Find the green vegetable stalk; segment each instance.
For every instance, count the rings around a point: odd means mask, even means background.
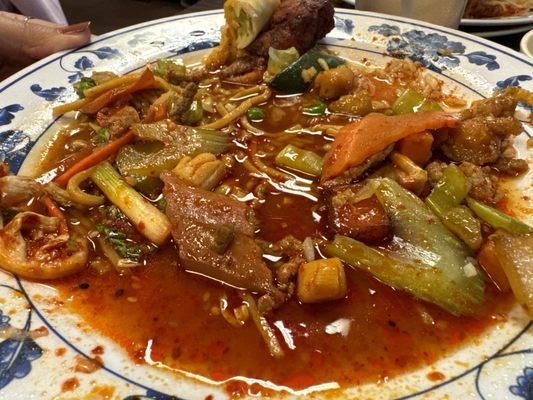
[[[275,159],[276,165],[284,166],[315,176],[320,176],[323,165],[323,159],[317,154],[311,151],[301,149],[292,145],[288,145],[279,152]]]
[[[76,84],[74,85],[77,95],[78,93],[79,98],[85,98],[85,96],[84,91],[93,87],[97,85],[95,80],[91,78],[86,77],[82,77],[80,81]]]
[[[312,83],[318,74],[326,68],[335,68],[346,63],[343,59],[321,51],[318,47],[314,47],[294,62],[284,69],[269,82],[270,87],[282,93],[298,93],[305,92]]]
[[[95,167],[91,175],[93,181],[108,198],[115,205],[124,213],[140,233],[153,243],[160,245],[164,243],[170,234],[171,227],[170,222],[166,216],[153,205],[152,205],[122,179],[109,162],[105,161]]]
[[[430,208],[441,220],[447,228],[461,239],[472,249],[477,249],[481,246],[482,240],[481,225],[469,209],[460,205],[467,196],[469,189],[469,184],[466,177],[457,165],[451,164],[444,170],[442,178],[435,186],[430,194],[426,199],[426,203]]]
[[[430,100],[412,89],[408,89],[403,92],[393,104],[392,107],[394,114],[406,114],[421,111],[441,111],[442,109],[439,104],[435,102]]]
[[[174,61],[170,59],[158,59],[156,62],[155,67],[153,71],[155,75],[159,76],[165,79],[168,79],[168,75],[171,71],[177,73],[182,74],[186,74],[186,68],[184,65],[178,64]]]
[[[184,113],[183,118],[184,123],[188,125],[192,125],[196,124],[202,120],[203,116],[203,109],[202,104],[200,100],[194,100],[191,104],[190,109]]]
[[[481,219],[496,229],[503,229],[511,233],[525,234],[533,232],[533,228],[519,220],[483,203],[476,200],[470,197],[467,197],[467,203],[471,210]]]
[[[445,227],[421,200],[391,179],[383,178],[370,181],[375,193],[390,217],[398,248],[391,252],[375,249],[347,237],[337,236],[334,241],[326,247],[326,255],[333,257],[338,257],[354,267],[365,269],[387,284],[407,291],[419,298],[437,305],[456,315],[468,315],[474,313],[477,305],[484,301],[484,281],[478,270],[469,262],[470,250],[453,235]],[[469,264],[470,269],[464,268]]]

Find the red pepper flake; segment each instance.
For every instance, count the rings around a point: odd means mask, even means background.
[[[62,347],[60,347],[55,350],[55,355],[58,356],[63,356],[66,352],[66,348]]]
[[[442,373],[438,371],[435,371],[427,374],[427,378],[431,381],[435,382],[437,381],[441,381],[445,379],[445,375]]]
[[[206,400],[213,400],[214,398],[214,396],[210,394],[210,395],[207,396],[203,399]]]
[[[70,378],[63,382],[61,386],[61,390],[64,392],[68,391],[72,391],[78,387],[79,386],[79,382],[77,378],[75,377],[71,378]]]
[[[100,355],[104,354],[104,347],[100,345],[97,346],[91,350],[91,354],[96,355]]]

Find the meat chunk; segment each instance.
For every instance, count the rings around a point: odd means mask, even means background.
[[[272,273],[262,259],[262,251],[253,239],[254,227],[248,220],[248,209],[246,205],[229,197],[186,185],[170,172],[164,172],[160,178],[166,183],[163,193],[167,203],[166,213],[172,224],[172,235],[179,248],[179,255],[182,265],[187,269],[236,287],[263,293],[275,292]],[[231,228],[233,240],[222,250],[214,246],[221,241],[218,237],[222,226]]]
[[[97,115],[97,121],[100,126],[110,128],[110,135],[113,139],[128,130],[132,124],[140,122],[140,118],[138,112],[132,106],[125,106],[115,111],[110,108],[103,108]]]
[[[270,25],[267,30],[258,36],[258,37],[247,49],[250,53],[264,57],[267,57],[269,48],[284,49],[295,47],[301,55],[310,49],[329,32],[334,28],[334,9],[330,0],[283,0],[274,13],[271,19]]]
[[[391,227],[390,222],[385,210],[375,195],[367,196],[358,196],[358,192],[362,189],[363,185],[344,185],[333,189],[329,202],[329,216],[328,220],[330,229],[336,233],[356,239],[369,244],[377,244],[382,242],[390,236],[391,232]]]
[[[479,165],[486,165],[496,162],[501,156],[505,149],[507,144],[512,137],[518,135],[522,130],[521,124],[514,116],[518,95],[515,90],[506,90],[490,98],[474,102],[470,108],[461,113],[462,123],[456,128],[448,131],[448,135],[442,143],[442,150],[449,159],[455,161],[467,161]]]
[[[483,165],[495,162],[500,156],[503,150],[502,142],[506,137],[518,135],[522,130],[520,122],[512,117],[500,117],[496,118],[490,117],[475,117],[462,122],[458,129],[450,130],[448,138],[442,146],[442,150],[447,157],[454,161],[468,161],[478,165]]]
[[[264,71],[266,68],[266,62],[263,57],[251,56],[247,55],[239,58],[229,65],[225,67],[220,71],[219,76],[223,79],[238,76],[254,71]]]

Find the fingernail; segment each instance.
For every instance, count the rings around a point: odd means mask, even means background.
[[[83,22],[72,25],[67,26],[59,29],[59,32],[65,34],[73,34],[80,33],[86,31],[89,27],[91,23],[90,21],[85,21],[87,22]]]

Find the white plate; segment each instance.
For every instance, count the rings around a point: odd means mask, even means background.
[[[496,18],[474,19],[469,19],[463,18],[460,24],[466,26],[501,26],[522,25],[533,24],[533,13],[530,13],[526,15]]]
[[[351,5],[355,6],[356,2],[356,0],[343,0],[343,2],[344,2]]]
[[[533,58],[533,29],[528,32],[528,33],[524,35],[520,43],[520,48],[521,52],[527,55],[532,58]]]
[[[107,398],[132,400],[134,395],[140,398],[157,400],[204,399],[210,394],[216,399],[228,398],[221,387],[173,373],[162,367],[135,364],[118,346],[94,331],[76,315],[68,313],[58,300],[53,287],[25,281],[0,272],[0,328],[11,326],[27,331],[44,326],[50,335],[20,342],[6,340],[0,341],[0,399],[15,400],[66,398],[93,398],[97,389],[111,391]],[[39,168],[39,151],[70,117],[53,118],[51,110],[53,106],[77,98],[70,84],[95,69],[126,73],[160,57],[174,56],[213,46],[218,39],[223,17],[222,10],[167,18],[130,27],[106,34],[80,49],[51,56],[25,69],[0,84],[0,159],[5,159],[14,171],[23,174],[35,174]],[[336,28],[324,41],[349,58],[384,64],[389,59],[382,54],[390,52],[422,62],[450,87],[455,87],[467,100],[489,96],[494,89],[519,84],[533,91],[532,61],[525,56],[471,35],[421,22],[384,15],[337,9]],[[529,320],[520,307],[516,307],[474,341],[427,367],[390,379],[335,393],[335,397],[350,399],[482,399],[513,400],[526,399],[533,384],[533,342]],[[77,355],[87,356],[96,345],[105,346],[104,367],[91,374],[74,373],[73,366]],[[531,172],[520,185],[520,195],[533,197]],[[61,384],[74,376],[80,385],[71,392],[61,393]],[[516,140],[521,156],[531,158],[527,153],[525,132]],[[438,384],[427,378],[428,372],[441,371],[446,377]],[[527,111],[520,107],[519,118],[527,120]],[[443,47],[452,53],[441,55]],[[65,348],[65,354],[59,355],[59,348]],[[301,397],[303,391],[288,397]],[[328,397],[318,392],[315,397]]]

